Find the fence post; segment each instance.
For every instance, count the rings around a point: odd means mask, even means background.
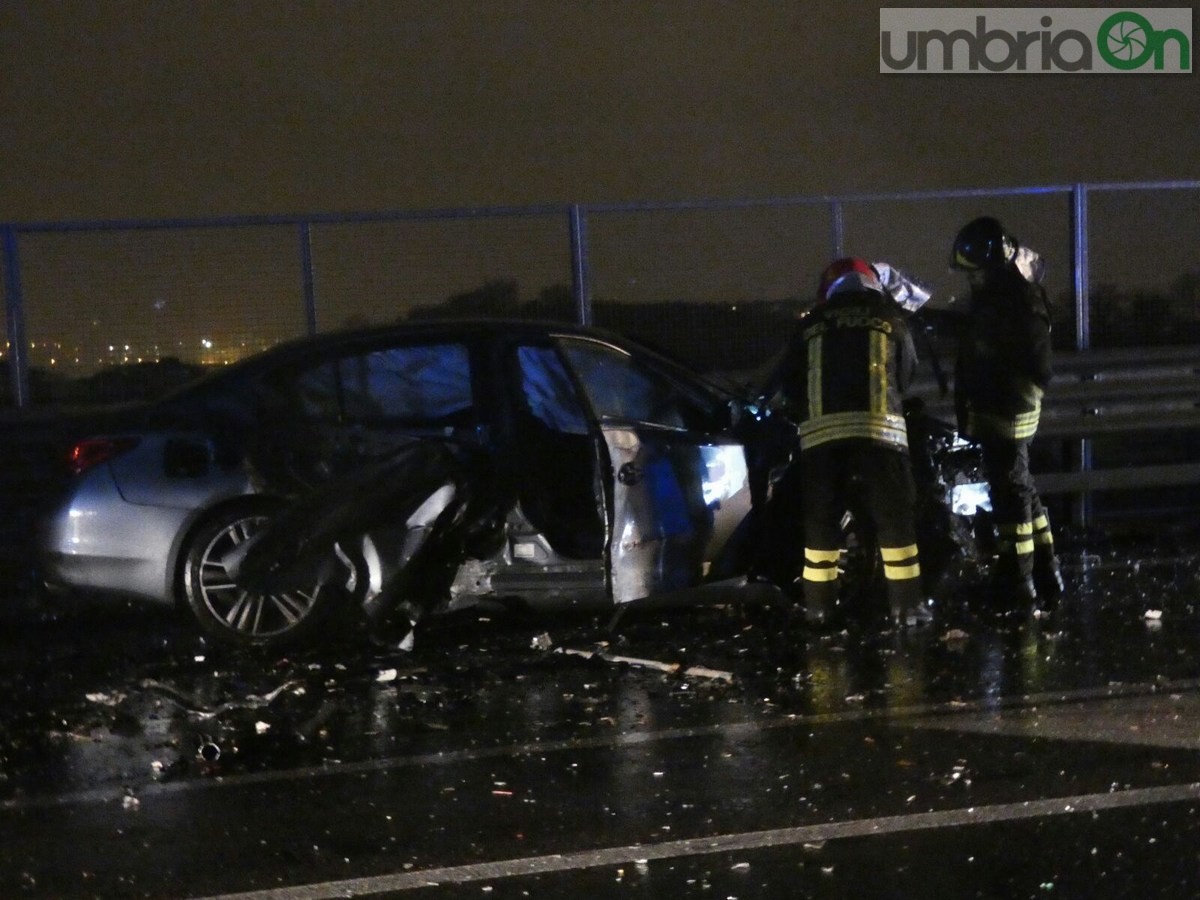
[[[1076,350],[1090,349],[1089,269],[1088,216],[1088,195],[1086,185],[1076,184],[1072,192],[1073,257],[1073,282],[1076,319]]]
[[[569,211],[569,217],[572,275],[572,285],[578,322],[582,325],[592,325],[592,316],[586,231],[586,215],[580,204],[571,204]]]
[[[3,230],[5,277],[6,322],[8,346],[9,374],[13,401],[16,408],[25,408],[30,402],[28,358],[24,322],[23,304],[17,234],[13,227],[7,225]]]
[[[307,334],[312,337],[317,331],[317,324],[311,240],[311,233],[310,222],[301,222],[298,231],[301,262],[302,286]]]
[[[1086,184],[1075,184],[1072,194],[1073,262],[1073,283],[1076,327],[1075,340],[1076,352],[1082,352],[1091,348],[1090,319],[1088,211],[1088,193]],[[1092,498],[1086,491],[1075,496],[1072,512],[1073,519],[1082,526],[1088,526],[1092,518]],[[1091,439],[1083,438],[1078,440],[1078,472],[1091,472],[1093,448]]]
[[[841,200],[833,200],[830,206],[832,233],[832,259],[841,259],[844,255],[845,238],[844,209]]]

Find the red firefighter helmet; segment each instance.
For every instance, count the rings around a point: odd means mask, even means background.
[[[818,302],[824,302],[833,294],[845,291],[872,291],[883,293],[883,286],[875,269],[865,259],[850,257],[835,260],[826,268],[820,278],[817,298]]]

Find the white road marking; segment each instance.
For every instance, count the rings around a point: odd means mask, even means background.
[[[862,819],[642,845],[605,848],[579,852],[512,859],[215,896],[198,900],[325,900],[403,891],[445,884],[459,884],[586,869],[646,861],[674,859],[728,852],[740,852],[823,841],[879,836],[927,830],[1097,812],[1107,810],[1200,800],[1200,783],[1185,784],[904,815]]]
[[[1099,701],[1124,702],[1153,695],[1200,691],[1200,679],[1150,685],[1135,684],[1017,696],[1000,701],[956,702],[790,716],[680,728],[630,732],[586,738],[531,742],[461,750],[436,751],[425,754],[248,773],[201,779],[146,783],[135,788],[140,799],[185,792],[318,778],[380,772],[423,766],[441,766],[496,758],[530,756],[591,749],[621,748],[696,737],[749,735],[767,730],[885,719],[897,726],[952,729],[983,730],[979,724],[1004,710],[1068,709],[1074,704],[1093,704]],[[82,790],[46,797],[28,796],[0,800],[0,812],[122,801],[128,795],[127,785]],[[1098,718],[1092,718],[1086,740],[1121,744]],[[1153,743],[1153,732],[1147,732],[1145,743]]]
[[[904,727],[1059,740],[1096,741],[1108,744],[1126,744],[1196,750],[1200,748],[1200,693],[1160,693],[1152,695],[1050,707],[1026,706],[987,713],[974,713],[962,716],[912,719],[901,723]]]

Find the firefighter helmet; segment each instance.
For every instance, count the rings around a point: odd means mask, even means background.
[[[860,258],[847,257],[836,260],[829,265],[822,274],[819,283],[817,300],[822,303],[835,293],[846,291],[872,291],[883,293],[883,287],[878,274],[870,263]]]
[[[992,270],[1002,268],[1014,260],[1017,249],[1017,240],[1005,230],[1002,224],[994,217],[978,217],[967,224],[957,233],[952,250],[950,265],[952,269],[969,270]]]

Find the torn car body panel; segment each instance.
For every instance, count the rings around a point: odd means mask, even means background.
[[[604,426],[604,433],[614,472],[612,536],[609,551],[612,574],[612,599],[615,604],[629,603],[658,593],[695,587],[706,580],[734,532],[750,512],[749,480],[743,447],[736,444],[694,443],[680,440],[679,434],[637,428]]]
[[[536,609],[602,609],[701,586],[751,509],[743,449],[737,444],[674,445],[640,437],[634,428],[609,428],[604,433],[612,448],[611,482],[597,494],[597,513],[609,521],[610,543],[596,556],[565,555],[529,518],[515,492],[496,489],[495,471],[476,454],[433,452],[425,444],[409,448],[387,464],[335,482],[301,500],[258,533],[236,570],[239,582],[252,590],[279,591],[318,579],[344,586],[371,619],[379,619],[404,604],[410,618],[462,609],[485,603],[519,604]]]
[[[278,591],[309,583],[318,569],[327,569],[336,553],[343,566],[354,563],[353,556],[372,535],[392,531],[403,542],[410,531],[428,534],[437,518],[461,495],[458,486],[464,482],[470,454],[445,440],[409,443],[387,459],[330,482],[295,501],[238,549],[240,559],[226,559],[226,566],[242,586],[250,590]],[[382,571],[371,575],[365,571],[346,574],[364,578],[354,586],[366,591],[373,582],[380,590],[386,577]],[[335,581],[337,576],[327,570],[320,580]]]

